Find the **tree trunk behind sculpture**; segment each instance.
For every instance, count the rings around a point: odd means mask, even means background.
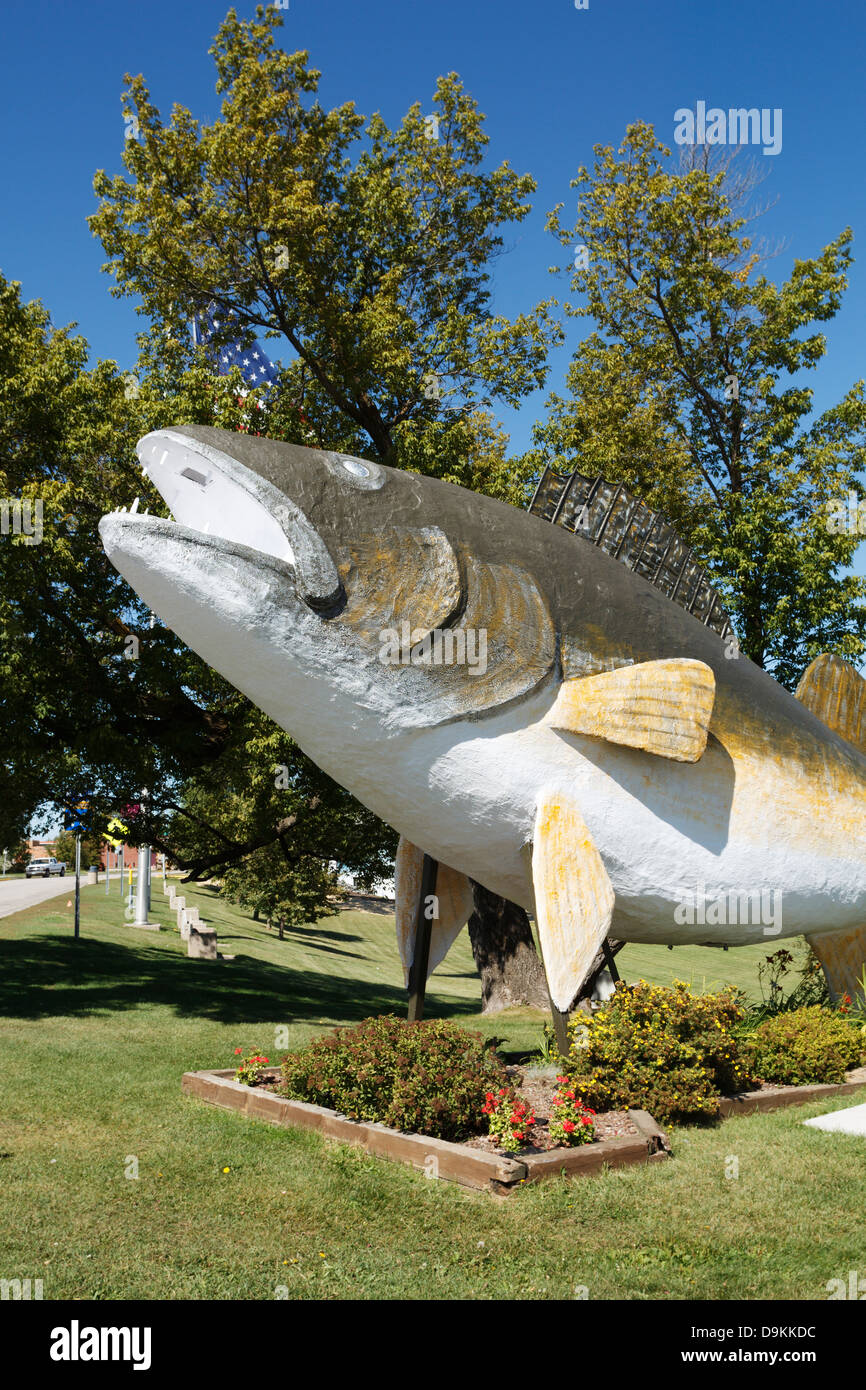
[[[493,1013],[509,1007],[523,1006],[547,1009],[550,1004],[543,964],[536,950],[528,915],[521,907],[488,891],[472,880],[475,910],[469,920],[468,927],[475,962],[481,977],[482,995],[482,1013]],[[606,968],[605,955],[599,949],[573,1008],[590,999],[598,975]],[[626,943],[608,938],[611,957]]]
[[[546,1009],[550,1005],[543,965],[535,947],[527,914],[521,907],[493,893],[472,881],[475,910],[467,923],[474,957],[481,978],[483,1014],[521,1005]]]

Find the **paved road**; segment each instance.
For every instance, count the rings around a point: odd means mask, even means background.
[[[23,874],[0,881],[0,918],[64,893],[68,896],[74,893],[74,873],[67,872],[66,876],[62,878],[58,875],[48,879],[40,878],[25,879]]]

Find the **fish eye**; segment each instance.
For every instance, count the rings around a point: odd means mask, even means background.
[[[364,490],[378,490],[385,484],[386,472],[375,463],[334,452],[325,452],[322,457],[326,465],[333,474],[354,487]]]

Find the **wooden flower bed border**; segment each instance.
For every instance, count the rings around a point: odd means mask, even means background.
[[[277,1125],[313,1130],[328,1138],[363,1147],[367,1152],[421,1169],[430,1176],[505,1195],[525,1184],[560,1175],[587,1176],[601,1171],[604,1166],[614,1167],[668,1158],[671,1146],[665,1133],[648,1112],[634,1108],[627,1112],[640,1134],[607,1139],[571,1149],[563,1148],[515,1158],[490,1153],[467,1145],[397,1131],[380,1124],[353,1121],[330,1109],[281,1097],[269,1091],[234,1082],[234,1069],[184,1073],[181,1092],[220,1107],[244,1112],[248,1117]],[[768,1111],[830,1097],[852,1094],[866,1086],[866,1079],[842,1083],[791,1087],[783,1091],[751,1091],[720,1099],[720,1118]]]
[[[783,1090],[756,1090],[722,1097],[719,1111],[721,1118],[771,1111],[776,1109],[837,1096],[851,1095],[866,1086],[866,1079],[850,1079],[843,1083],[817,1084],[787,1087]]]
[[[233,1081],[234,1070],[187,1072],[182,1079],[182,1092],[223,1108],[241,1111],[250,1118],[282,1126],[293,1126],[313,1130],[328,1138],[363,1147],[367,1152],[411,1165],[432,1176],[504,1195],[527,1183],[562,1174],[587,1175],[601,1171],[604,1166],[618,1166],[667,1158],[670,1147],[666,1135],[647,1111],[631,1110],[627,1113],[640,1134],[607,1139],[571,1149],[561,1149],[513,1158],[426,1136],[399,1132],[381,1124],[352,1121],[327,1108],[277,1096],[272,1092]]]

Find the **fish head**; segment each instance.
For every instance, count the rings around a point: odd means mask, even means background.
[[[183,426],[149,433],[137,445],[142,468],[166,502],[172,518],[120,511],[101,518],[100,535],[111,562],[155,613],[201,657],[297,738],[313,757],[321,739],[344,738],[349,727],[379,738],[465,716],[477,717],[535,688],[554,667],[556,640],[547,606],[535,582],[512,563],[490,564],[474,555],[470,534],[484,525],[484,498],[436,480],[345,455],[201,426]]]

